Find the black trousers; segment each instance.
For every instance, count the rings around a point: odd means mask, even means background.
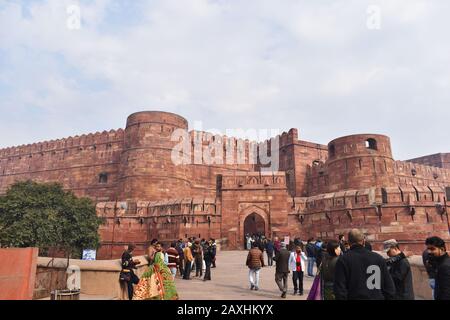
[[[211,280],[211,269],[212,261],[209,261],[205,260],[205,264],[206,266],[204,280]]]
[[[195,260],[195,264],[196,276],[200,276],[200,278],[203,274],[202,266],[203,262],[204,261],[200,258],[196,258]]]
[[[134,292],[133,288],[133,284],[138,284],[139,282],[139,278],[133,273],[135,272],[131,272],[131,279],[128,283],[127,281],[127,285],[129,300],[132,300]]]
[[[185,263],[184,270],[184,274],[183,279],[190,279],[191,269],[191,263],[190,261],[186,261]]]
[[[272,266],[273,264],[273,252],[267,252],[268,262],[268,266]]]
[[[216,268],[216,257],[214,256],[212,260],[212,267],[215,268]]]
[[[178,266],[180,274],[180,276],[184,276],[184,265],[185,261],[184,258],[180,258]]]
[[[293,278],[292,276],[294,288],[294,292],[298,292],[302,294],[303,294],[303,279],[304,275],[303,271],[293,271]]]

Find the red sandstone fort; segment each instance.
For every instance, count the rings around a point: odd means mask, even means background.
[[[0,149],[0,195],[15,181],[29,179],[42,182],[57,181],[80,196],[88,196],[96,202],[98,215],[106,218],[106,223],[99,228],[102,244],[98,252],[98,259],[119,258],[125,244],[136,242],[140,254],[154,237],[166,242],[192,236],[218,239],[224,248],[233,249],[242,248],[245,233],[261,232],[270,237],[275,236],[334,238],[354,227],[363,229],[375,249],[379,249],[382,241],[395,237],[406,248],[419,254],[423,249],[424,238],[434,234],[450,241],[447,200],[450,195],[450,153],[442,153],[405,161],[393,160],[390,141],[387,136],[374,134],[360,134],[338,138],[325,145],[299,140],[296,128],[278,136],[278,171],[265,171],[260,163],[225,161],[221,164],[189,163],[178,165],[170,157],[177,142],[171,138],[177,129],[187,130],[192,143],[190,157],[194,158],[198,150],[194,142],[200,132],[192,130],[188,132],[188,121],[181,116],[165,112],[137,112],[128,117],[126,128],[15,147]],[[236,156],[240,147],[245,160],[251,158],[254,142],[221,136],[224,146],[224,156],[229,151]],[[210,134],[203,134],[208,138],[201,141],[200,152],[218,138]]]

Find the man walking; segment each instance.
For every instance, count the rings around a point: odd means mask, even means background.
[[[295,250],[295,251],[290,254],[289,263],[289,268],[293,274],[292,278],[294,286],[294,295],[298,294],[303,296],[303,278],[305,267],[305,262],[308,259],[302,250],[302,244],[297,244]]]
[[[249,252],[247,256],[246,264],[249,269],[249,274],[250,290],[259,290],[259,278],[260,270],[264,265],[263,252],[260,250],[255,242],[253,242],[252,247]]]
[[[290,252],[286,248],[286,244],[282,241],[280,251],[275,255],[274,259],[276,262],[276,267],[275,280],[281,292],[282,292],[281,297],[286,299],[287,287],[287,283],[289,272],[289,264]]]
[[[395,286],[396,292],[394,298],[396,300],[414,300],[415,298],[413,288],[412,272],[411,271],[410,265],[404,253],[401,251],[397,242],[395,239],[391,239],[384,242],[384,250],[390,258],[386,260],[387,266]]]
[[[430,255],[432,255],[437,267],[436,272],[435,285],[434,296],[435,300],[450,300],[450,259],[447,252],[444,240],[438,237],[431,237],[426,239],[426,243],[427,249]]]
[[[334,289],[336,300],[390,300],[394,298],[395,291],[395,287],[386,265],[384,258],[378,254],[367,250],[364,246],[364,236],[361,231],[357,229],[352,229],[348,235],[348,240],[351,246],[349,251],[338,259],[336,263]]]

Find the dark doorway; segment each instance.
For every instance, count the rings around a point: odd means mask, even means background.
[[[263,218],[259,215],[255,213],[251,213],[253,214],[248,215],[245,220],[244,223],[244,237],[248,234],[251,236],[256,234],[265,235],[265,222]]]

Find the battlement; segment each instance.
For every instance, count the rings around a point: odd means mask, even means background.
[[[31,144],[16,146],[0,149],[0,158],[5,158],[12,157],[35,154],[38,153],[56,151],[71,148],[93,146],[117,142],[123,143],[124,131],[122,128],[117,130],[113,130],[73,136],[65,138],[40,142]]]
[[[268,145],[268,149],[270,150],[272,141],[277,140],[279,144],[280,149],[288,146],[298,142],[298,129],[294,128],[291,128],[288,132],[284,131],[280,134],[265,140],[260,143],[262,143]]]
[[[196,163],[202,160],[202,154],[206,151],[212,156],[214,163],[212,164],[225,165],[229,164],[232,165],[254,165],[257,161],[258,142],[247,139],[242,139],[233,137],[229,137],[225,135],[216,135],[210,132],[193,130],[189,132],[191,147],[191,163]],[[217,150],[219,154],[215,154]]]
[[[223,190],[240,188],[244,189],[249,188],[268,188],[266,187],[275,188],[286,188],[286,174],[283,172],[263,172],[237,172],[231,175],[222,175],[222,188]]]
[[[444,187],[436,186],[418,186],[414,187],[401,187],[371,188],[356,190],[350,190],[321,194],[309,197],[300,197],[292,198],[292,207],[296,213],[317,212],[321,211],[344,210],[350,210],[368,206],[373,207],[379,206],[398,205],[413,207],[416,206],[423,206],[440,207],[442,204],[446,195],[446,191]]]
[[[96,208],[97,214],[102,217],[128,217],[132,216],[137,217],[154,217],[195,214],[217,214],[216,207],[216,199],[208,197],[204,198],[185,198],[171,199],[159,201],[119,201],[101,202],[97,203]]]
[[[443,168],[437,167],[405,161],[395,161],[395,173],[398,177],[398,183],[401,185],[414,185],[418,186],[425,185],[434,185],[445,186],[450,184],[450,169]]]
[[[450,153],[436,153],[438,154],[434,154],[420,157],[408,160],[405,161],[414,163],[427,165],[430,166],[443,168],[450,169]]]

